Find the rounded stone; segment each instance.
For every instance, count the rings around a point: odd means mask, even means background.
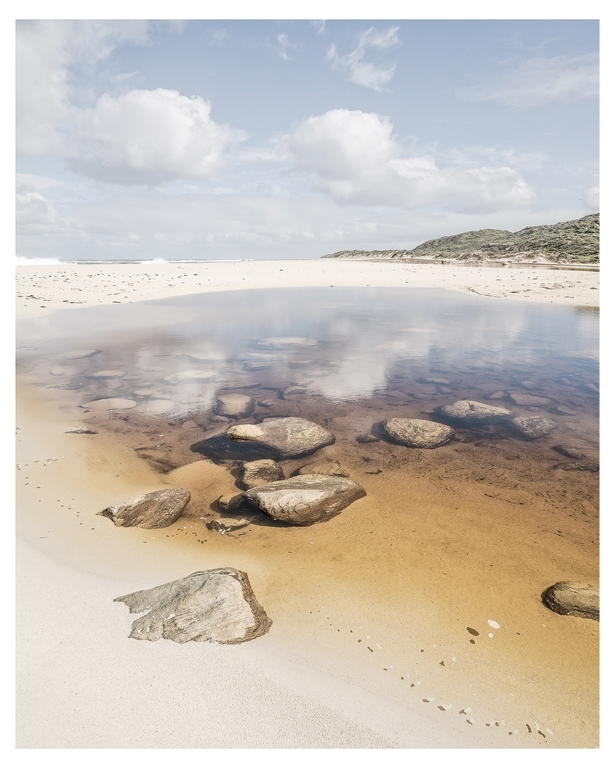
[[[526,417],[517,417],[511,420],[510,424],[516,432],[526,439],[532,440],[541,438],[547,436],[558,427],[553,421],[541,416],[528,416]]]
[[[445,405],[440,407],[435,410],[436,414],[448,420],[462,424],[475,425],[484,425],[503,422],[510,420],[514,415],[511,411],[507,409],[470,400],[459,400],[449,405]]]
[[[563,615],[571,615],[581,618],[599,620],[599,594],[597,589],[591,585],[565,581],[561,581],[551,586],[544,591],[541,597],[543,602],[550,610]]]
[[[253,398],[247,395],[235,393],[224,393],[216,396],[212,410],[215,414],[232,418],[246,418],[253,413],[255,406],[255,402]]]
[[[385,435],[395,442],[408,447],[433,449],[447,444],[455,436],[455,431],[450,427],[438,423],[420,419],[392,418],[382,422],[381,427]]]

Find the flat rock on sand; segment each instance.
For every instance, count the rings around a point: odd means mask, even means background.
[[[455,433],[451,427],[427,420],[402,418],[390,418],[377,425],[377,431],[383,433],[386,437],[395,442],[408,447],[433,449],[446,444],[454,437]]]
[[[553,421],[541,416],[530,416],[528,417],[517,417],[511,420],[510,424],[514,431],[526,439],[532,440],[541,438],[547,436],[558,427]]]
[[[130,638],[153,641],[163,638],[179,643],[194,642],[211,642],[217,644],[239,644],[264,635],[273,623],[256,599],[246,573],[233,568],[218,568],[207,571],[196,572],[184,578],[147,590],[140,591],[116,598],[114,602],[122,602],[128,606],[131,613],[146,613],[133,622]]]
[[[491,424],[507,421],[513,417],[513,413],[507,409],[491,405],[469,400],[459,400],[449,405],[445,405],[435,409],[434,415],[455,423],[464,424],[475,426]]]
[[[542,593],[542,601],[548,608],[557,613],[565,615],[571,615],[581,618],[599,620],[599,594],[597,589],[591,585],[562,581],[551,586]]]
[[[257,487],[245,492],[243,497],[265,514],[276,520],[303,526],[326,521],[337,515],[354,501],[366,495],[365,491],[361,486],[346,478],[314,474],[312,475],[303,475]]]
[[[229,393],[227,394],[218,394],[215,399],[212,410],[215,414],[232,418],[246,418],[251,415],[255,407],[255,402],[253,398],[247,395],[235,393]]]
[[[86,409],[98,411],[113,410],[124,410],[133,408],[137,406],[137,402],[132,400],[117,398],[102,398],[102,399],[91,401],[83,404],[79,407]]]
[[[311,454],[320,448],[335,443],[335,436],[325,428],[311,421],[297,417],[270,418],[257,425],[250,424],[233,426],[225,432],[211,437],[192,445],[190,449],[215,460],[234,460],[239,459],[247,461],[268,458],[279,461]]]
[[[176,521],[191,498],[191,493],[182,487],[171,488],[145,494],[132,498],[118,505],[111,505],[97,514],[109,518],[116,526],[127,527],[139,527],[149,529],[154,529],[167,527]]]

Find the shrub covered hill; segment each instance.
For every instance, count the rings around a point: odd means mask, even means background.
[[[513,233],[505,230],[482,229],[427,241],[411,250],[363,251],[340,251],[320,258],[401,259],[455,261],[480,261],[484,260],[526,262],[599,263],[599,214],[595,213],[576,220],[549,225],[528,227]]]

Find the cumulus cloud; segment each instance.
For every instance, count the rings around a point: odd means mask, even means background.
[[[597,96],[599,91],[599,79],[598,56],[595,52],[581,56],[538,57],[522,61],[515,69],[505,72],[493,82],[458,89],[454,92],[458,98],[473,102],[495,102],[511,108],[520,110],[555,102],[571,102],[588,97]]]
[[[160,183],[175,179],[208,180],[223,167],[226,150],[243,137],[240,132],[211,120],[211,104],[198,96],[186,97],[173,90],[134,90],[119,96],[104,93],[92,107],[77,106],[71,71],[75,67],[92,66],[109,55],[120,42],[145,43],[148,35],[147,22],[49,21],[18,22],[17,49],[17,141],[19,154],[34,155],[49,154],[69,159],[73,168],[97,179],[117,183]],[[116,76],[116,81],[127,80],[136,73],[126,73]]]
[[[349,53],[343,56],[338,56],[336,45],[331,45],[326,56],[327,60],[331,62],[332,68],[351,82],[380,92],[386,84],[392,79],[396,68],[394,64],[389,66],[385,64],[371,62],[366,60],[366,54],[369,49],[383,50],[401,44],[397,35],[399,27],[391,27],[385,31],[379,31],[372,27],[361,35],[355,48]]]
[[[71,121],[74,108],[71,103],[72,91],[71,67],[77,64],[91,65],[107,57],[117,45],[123,42],[142,44],[147,40],[148,28],[146,21],[71,21],[55,20],[41,21],[28,20],[17,22],[16,54],[16,119],[17,152],[26,155],[49,154],[64,154],[70,144],[62,128]]]
[[[77,125],[75,166],[95,177],[120,182],[148,182],[155,183],[180,178],[207,180],[217,173],[224,164],[224,155],[230,145],[242,138],[240,132],[215,122],[210,117],[211,105],[199,96],[186,97],[173,90],[159,88],[154,90],[133,90],[118,97],[103,94],[94,107],[80,111],[75,120]]]
[[[507,166],[490,167],[484,166],[463,168],[458,166],[439,167],[432,155],[409,157],[393,134],[393,126],[389,119],[374,113],[337,109],[305,120],[290,134],[282,139],[282,148],[293,161],[295,171],[305,176],[313,188],[325,193],[341,204],[384,205],[408,208],[431,206],[468,213],[525,207],[534,202],[536,194],[515,169]]]

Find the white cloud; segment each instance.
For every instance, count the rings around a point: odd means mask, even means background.
[[[295,171],[305,176],[313,188],[325,193],[341,204],[380,205],[413,208],[432,206],[469,213],[526,207],[535,201],[535,193],[517,171],[507,166],[449,167],[439,168],[431,155],[408,157],[403,146],[393,137],[393,123],[377,114],[338,109],[305,120],[290,134],[282,139],[282,146],[294,163]]]
[[[276,49],[277,52],[280,57],[285,60],[290,60],[291,57],[288,54],[288,50],[293,47],[290,42],[288,35],[284,33],[277,34],[278,45]]]
[[[35,231],[39,232],[50,228],[57,224],[59,220],[58,213],[53,204],[38,191],[26,190],[18,190],[16,197],[16,220],[18,228],[23,231]]]
[[[157,183],[179,178],[206,180],[217,174],[224,164],[224,155],[231,144],[242,138],[240,132],[215,122],[210,117],[211,105],[199,96],[186,97],[173,90],[159,88],[154,90],[133,90],[116,98],[104,93],[93,108],[81,110],[77,116],[76,152],[73,161],[76,167],[95,177],[113,181],[133,183],[145,182]]]
[[[458,98],[473,102],[495,102],[514,109],[525,109],[553,102],[571,102],[588,97],[597,96],[599,91],[599,77],[598,54],[592,53],[577,57],[563,56],[548,58],[534,58],[523,61],[514,69],[504,73],[493,82],[474,86],[456,89],[455,93]]]
[[[397,35],[399,27],[390,27],[387,31],[380,32],[371,27],[361,35],[356,47],[349,53],[343,56],[339,56],[335,45],[331,45],[326,57],[331,63],[334,70],[340,72],[345,78],[351,82],[380,92],[386,84],[392,79],[396,68],[394,64],[389,66],[368,61],[364,58],[369,49],[383,50],[401,44]]]
[[[68,144],[62,129],[63,123],[70,122],[74,108],[71,104],[71,67],[77,63],[92,64],[107,57],[120,42],[144,43],[147,39],[147,21],[34,21],[30,20],[17,22],[16,56],[17,96],[16,112],[17,120],[17,149],[19,154],[31,155],[42,154],[65,154]]]
[[[598,186],[594,186],[585,190],[584,194],[583,203],[587,209],[593,212],[597,212],[600,207],[600,191]]]

